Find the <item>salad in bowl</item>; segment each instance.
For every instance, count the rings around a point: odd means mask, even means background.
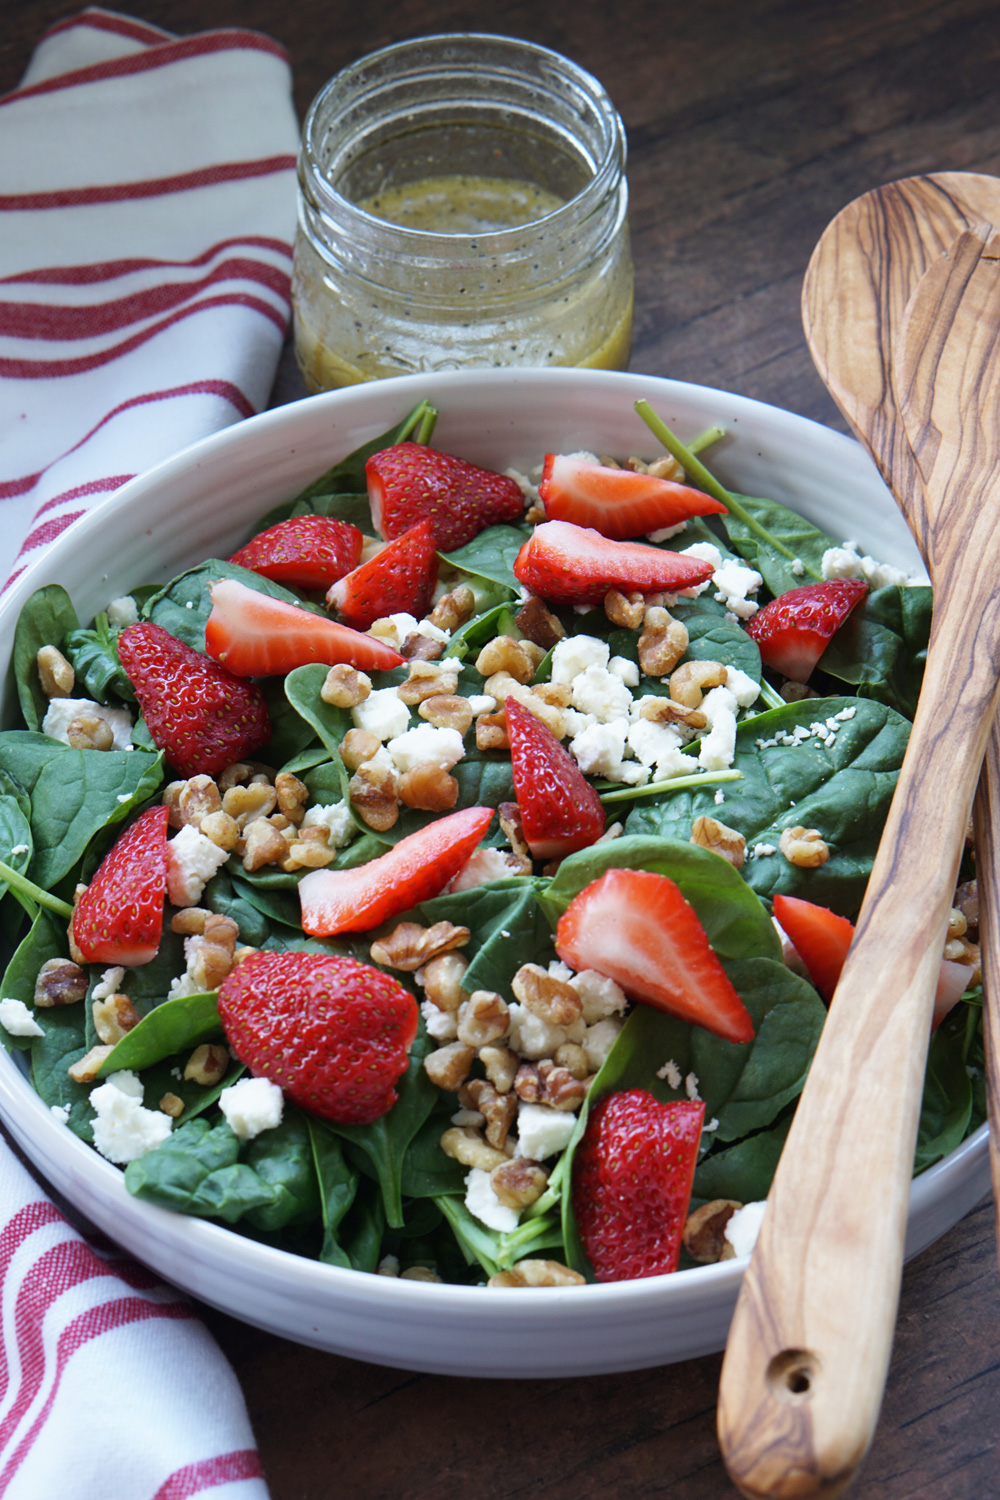
[[[557,1352],[580,1308],[619,1323],[583,1368],[613,1368],[717,1348],[847,945],[908,737],[929,625],[931,592],[883,491],[880,514],[803,515],[764,441],[812,438],[879,492],[850,441],[734,398],[646,379],[570,373],[466,382],[400,380],[261,417],[148,477],[138,503],[171,540],[119,559],[111,579],[20,580],[11,632],[17,714],[0,736],[5,843],[0,870],[10,952],[0,1002],[2,1037],[16,1062],[0,1076],[0,1109],[57,1183],[92,1184],[99,1222],[199,1295],[270,1327],[346,1352],[426,1368],[465,1369],[462,1334],[506,1324],[511,1373],[525,1367],[520,1330],[551,1320]],[[914,1173],[927,1201],[924,1244],[982,1192],[984,1098],[974,879],[970,852],[942,968]],[[635,1336],[635,1326],[660,1297],[694,1319],[687,1335]],[[223,516],[201,513],[224,472]],[[444,1336],[433,1356],[419,1345],[433,1321]]]

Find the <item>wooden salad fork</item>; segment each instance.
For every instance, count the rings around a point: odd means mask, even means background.
[[[935,988],[971,801],[1000,694],[1000,423],[1000,266],[993,238],[966,229],[921,277],[896,332],[895,382],[901,417],[925,485],[910,501],[935,588],[935,606],[924,683],[902,769],[849,953],[771,1189],[760,1237],[740,1291],[723,1363],[719,1405],[719,1440],[731,1477],[745,1496],[836,1496],[850,1483],[870,1444],[881,1402],[898,1302],[912,1166]]]

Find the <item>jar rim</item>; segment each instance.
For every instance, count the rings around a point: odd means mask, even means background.
[[[598,212],[611,196],[616,200],[625,169],[627,147],[623,122],[605,88],[596,77],[557,51],[519,38],[484,32],[453,32],[406,39],[364,55],[334,75],[312,101],[304,121],[299,162],[300,191],[313,200],[313,209],[337,219],[339,227],[365,241],[377,235],[384,245],[389,235],[398,254],[416,255],[426,260],[450,258],[466,244],[502,256],[537,225],[556,232]],[[406,63],[422,56],[428,60],[419,68],[411,67],[409,77],[432,76],[438,71],[427,55],[449,56],[452,65],[483,76],[483,53],[511,59],[492,68],[529,84],[553,75],[585,100],[600,128],[600,155],[587,164],[593,170],[584,185],[561,205],[518,225],[472,233],[417,229],[382,218],[349,199],[320,169],[319,135],[332,101],[361,88],[360,99],[393,76],[388,70],[400,64],[399,78],[406,77]],[[518,62],[531,64],[537,70],[533,79]]]

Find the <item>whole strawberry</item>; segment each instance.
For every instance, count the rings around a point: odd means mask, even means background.
[[[385,539],[395,538],[421,520],[430,520],[438,550],[449,551],[463,545],[484,529],[498,523],[516,523],[522,519],[525,505],[523,493],[513,479],[454,456],[415,442],[404,442],[376,452],[365,464],[369,499],[376,528]]]
[[[763,663],[791,680],[803,683],[807,681],[832,637],[868,592],[868,585],[864,580],[843,578],[809,584],[790,590],[763,606],[746,624],[747,633],[757,642]]]
[[[118,837],[76,903],[70,925],[71,939],[84,961],[135,967],[148,963],[156,956],[161,939],[167,875],[166,849],[169,809],[162,805],[148,809]]]
[[[573,758],[545,725],[528,710],[512,698],[507,698],[505,708],[515,793],[521,814],[524,836],[533,856],[540,859],[560,858],[596,842],[604,831],[605,813],[596,790],[585,778]]]
[[[260,533],[231,557],[229,561],[274,580],[306,589],[325,589],[358,565],[363,547],[363,535],[359,529],[347,522],[321,516],[305,515],[286,519]]]
[[[386,1114],[396,1100],[395,1084],[408,1065],[408,1051],[416,1035],[418,1014],[415,998],[396,978],[348,956],[258,951],[243,959],[222,982],[218,997],[219,1012],[229,1045],[251,1072],[277,1083],[288,1097],[306,1111],[338,1124],[367,1125]]]
[[[132,684],[153,741],[180,775],[214,774],[258,749],[269,740],[272,729],[263,696],[256,686],[233,676],[216,662],[183,643],[152,622],[141,621],[124,629],[116,642],[121,663]]]
[[[581,1241],[598,1282],[638,1279],[677,1270],[684,1224],[687,1216],[704,1114],[704,1102],[683,1100],[662,1104],[645,1090],[633,1089],[605,1095],[591,1111],[585,1131],[575,1153],[572,1172],[572,1207]]]

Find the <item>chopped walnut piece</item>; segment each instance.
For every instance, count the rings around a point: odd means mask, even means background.
[[[170,922],[171,931],[177,934],[186,935],[200,935],[204,933],[207,920],[211,914],[207,909],[198,907],[188,907],[179,909],[173,913]]]
[[[332,706],[347,709],[355,707],[368,698],[371,692],[371,680],[366,674],[346,663],[340,663],[330,667],[320,691],[322,701]]]
[[[468,958],[456,951],[448,951],[431,958],[426,964],[418,978],[423,984],[426,996],[439,1010],[454,1013],[470,998],[469,992],[462,986],[461,981],[469,965]]]
[[[966,919],[968,927],[978,930],[979,922],[979,901],[977,880],[973,880],[962,884],[957,888],[955,895],[955,904],[962,912]]]
[[[521,683],[506,670],[499,670],[486,679],[482,685],[484,694],[493,698],[501,704],[512,691],[527,691],[525,685]]]
[[[463,1166],[477,1167],[488,1172],[508,1159],[505,1152],[489,1145],[477,1132],[465,1127],[453,1127],[443,1133],[440,1139],[440,1145],[445,1154],[456,1160]]]
[[[505,802],[499,804],[497,811],[501,828],[510,843],[512,854],[519,864],[514,873],[530,874],[533,868],[530,850],[524,837],[522,816],[517,802]]]
[[[490,1043],[479,1048],[478,1057],[484,1068],[487,1077],[500,1094],[510,1092],[520,1065],[520,1058],[503,1043]]]
[[[562,1027],[571,1026],[580,1017],[582,1010],[582,1000],[577,990],[567,983],[555,977],[539,965],[529,963],[521,967],[514,975],[511,984],[513,994],[531,1013],[550,1025]]]
[[[190,825],[200,829],[201,824],[205,818],[222,811],[222,799],[217,785],[213,778],[205,774],[200,774],[177,784],[176,807],[180,827]]]
[[[544,1097],[544,1081],[536,1064],[525,1061],[518,1066],[512,1085],[513,1091],[524,1103],[533,1104],[538,1104],[542,1102]]]
[[[539,1075],[544,1087],[542,1102],[549,1107],[561,1111],[576,1111],[582,1103],[589,1085],[589,1078],[579,1079],[572,1075],[567,1068],[558,1066],[550,1059],[543,1059],[537,1064]]]
[[[700,730],[707,726],[707,717],[700,709],[688,707],[672,698],[660,696],[654,698],[650,695],[642,701],[639,710],[640,718],[656,723],[669,724],[678,724],[692,730]]]
[[[560,1045],[555,1051],[553,1060],[557,1067],[564,1069],[576,1080],[583,1080],[589,1077],[590,1069],[584,1049],[577,1043],[567,1042]]]
[[[674,619],[664,607],[655,606],[645,609],[642,629],[638,642],[639,664],[644,674],[653,677],[663,677],[672,672],[689,646],[689,632],[683,622]]]
[[[351,803],[365,824],[377,832],[382,832],[395,825],[399,817],[398,778],[393,768],[383,768],[373,761],[366,761],[359,766],[349,783],[348,791]]]
[[[643,595],[637,591],[626,594],[618,590],[612,590],[605,596],[603,605],[606,616],[611,623],[636,631],[642,626],[646,608]]]
[[[706,692],[715,687],[724,685],[726,681],[726,669],[723,664],[712,660],[692,660],[682,664],[671,674],[669,685],[671,698],[689,708],[699,708]]]
[[[305,813],[305,806],[309,799],[309,791],[305,784],[294,774],[287,772],[279,772],[275,778],[275,788],[278,811],[296,825],[301,823]]]
[[[159,1101],[159,1109],[164,1113],[175,1119],[180,1117],[185,1107],[184,1100],[172,1092],[166,1092]]]
[[[82,711],[67,722],[65,731],[67,743],[73,748],[107,751],[113,748],[113,731],[105,718],[97,713]]]
[[[524,603],[515,617],[515,622],[522,635],[546,652],[552,649],[566,634],[565,628],[556,616],[551,613],[541,598],[532,595]]]
[[[251,872],[271,864],[276,864],[285,858],[289,846],[279,829],[275,828],[268,818],[255,818],[248,825],[245,832],[242,862],[245,870]]]
[[[340,746],[339,753],[346,768],[352,772],[376,755],[381,746],[379,739],[371,732],[352,727],[346,734]]]
[[[736,1200],[716,1199],[702,1205],[688,1216],[683,1233],[683,1245],[690,1256],[700,1263],[713,1264],[727,1257],[723,1254],[728,1244],[724,1234],[725,1228],[734,1213],[743,1206]]]
[[[967,918],[960,908],[953,906],[949,914],[948,931],[948,939],[963,938],[968,928]]]
[[[506,1002],[498,993],[480,990],[474,992],[459,1008],[457,1029],[458,1039],[477,1048],[505,1036],[509,1029],[509,1010]]]
[[[411,661],[407,680],[397,688],[397,693],[401,700],[411,707],[417,706],[428,698],[443,694],[451,694],[456,691],[458,680],[457,666],[454,670],[446,668],[442,670],[436,664],[422,659]]]
[[[782,831],[779,841],[779,851],[793,865],[803,868],[817,868],[830,858],[830,851],[819,830],[815,829],[807,829],[800,824]]]
[[[743,835],[712,817],[708,816],[699,816],[693,821],[690,842],[716,853],[738,870],[743,866],[746,854],[746,840]]]
[[[324,868],[336,860],[337,850],[329,846],[329,832],[323,825],[311,825],[304,828],[300,828],[296,836],[289,845],[285,860],[282,864],[282,869],[289,871],[305,868],[309,869]]]
[[[468,1045],[455,1041],[438,1048],[424,1058],[424,1069],[433,1084],[446,1092],[457,1092],[467,1079],[475,1057],[475,1050]]]
[[[675,482],[684,483],[686,478],[684,468],[672,454],[666,454],[648,463],[640,459],[631,457],[626,460],[625,466],[638,472],[648,473],[654,477],[665,478]]]
[[[463,736],[471,726],[473,715],[468,699],[456,694],[437,693],[424,699],[418,706],[417,711],[419,716],[437,728],[455,728]]]
[[[470,938],[470,929],[443,920],[427,928],[415,923],[405,922],[398,924],[390,934],[373,942],[370,948],[371,959],[377,964],[407,972],[414,972],[437,957],[467,945]]]
[[[231,815],[220,810],[209,814],[200,822],[199,831],[221,850],[231,854],[239,841],[240,831],[237,822]]]
[[[444,654],[445,644],[431,635],[423,634],[419,630],[406,635],[399,648],[400,654],[406,659],[413,661],[433,662],[438,660]]]
[[[232,918],[214,913],[208,913],[200,938],[195,947],[188,968],[191,977],[201,990],[208,992],[217,989],[234,965],[236,945],[239,937],[238,926]]]
[[[498,712],[481,714],[476,720],[476,745],[478,750],[506,750],[510,748],[505,716],[502,710]]]
[[[516,640],[511,636],[500,635],[495,637],[484,646],[475,661],[475,668],[483,677],[489,679],[499,672],[506,672],[518,683],[527,684],[534,674],[538,662],[528,642]],[[487,686],[486,691],[493,691]]]
[[[228,1068],[230,1060],[227,1048],[223,1045],[204,1043],[194,1049],[184,1069],[183,1076],[185,1080],[204,1085],[213,1085],[221,1080]]]
[[[548,1174],[541,1164],[526,1158],[512,1158],[493,1169],[490,1175],[491,1185],[496,1196],[501,1203],[508,1207],[520,1210],[537,1201],[545,1191],[548,1184]]]
[[[430,764],[420,764],[403,773],[398,782],[398,797],[401,804],[416,810],[438,812],[450,810],[456,806],[460,790],[458,780],[441,766]]]
[[[443,1279],[436,1271],[429,1267],[421,1265],[414,1265],[408,1267],[400,1272],[400,1279],[404,1279],[428,1283],[441,1284]]]
[[[245,833],[250,824],[271,814],[277,806],[277,794],[274,786],[265,781],[251,781],[244,785],[237,785],[225,791],[222,800],[222,810],[235,819],[241,833]]]
[[[585,1278],[579,1273],[554,1260],[540,1259],[524,1259],[511,1269],[494,1274],[487,1282],[487,1287],[555,1287],[585,1284]]]
[[[476,1078],[469,1081],[459,1090],[459,1100],[465,1108],[478,1111],[484,1117],[486,1141],[500,1150],[505,1146],[510,1129],[516,1118],[519,1103],[513,1094],[499,1092],[488,1080]]]
[[[141,1019],[130,998],[126,994],[116,992],[99,1001],[93,1001],[92,1012],[96,1034],[102,1043],[113,1045],[138,1024]]]
[[[72,696],[75,684],[75,675],[73,667],[60,650],[53,645],[45,645],[37,652],[36,661],[40,685],[43,693],[48,699]]]
[[[79,964],[65,959],[55,958],[44,961],[38,973],[34,989],[33,1002],[37,1008],[60,1007],[81,1001],[87,995],[88,983],[86,974]]]
[[[89,1083],[95,1081],[101,1067],[113,1050],[113,1046],[109,1044],[102,1044],[91,1048],[85,1055],[67,1069],[70,1077],[78,1083]]]
[[[215,777],[219,788],[223,794],[232,787],[254,783],[273,783],[274,772],[259,762],[240,761],[233,763]]]
[[[428,618],[430,623],[447,632],[453,632],[467,622],[475,612],[475,594],[468,585],[461,584],[438,600]]]

